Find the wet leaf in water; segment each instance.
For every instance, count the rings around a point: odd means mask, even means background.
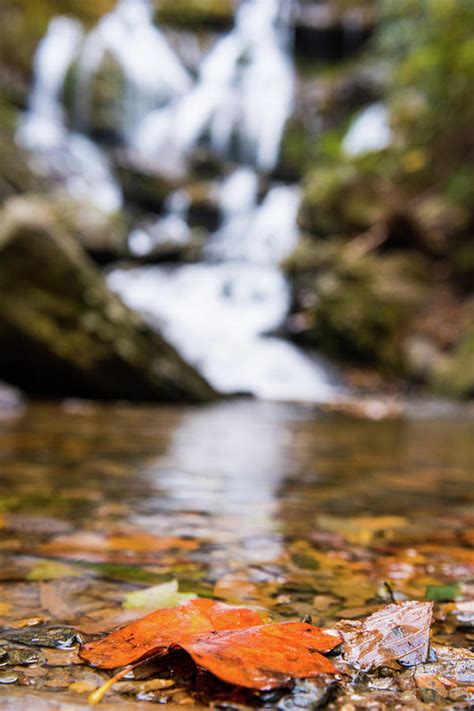
[[[196,598],[195,593],[183,593],[179,592],[178,580],[172,580],[164,583],[142,590],[132,592],[127,594],[122,605],[124,609],[152,609],[173,608],[184,604],[190,600]]]
[[[391,515],[379,516],[336,517],[323,514],[317,517],[317,525],[324,530],[334,533],[340,534],[349,542],[354,544],[367,545],[374,539],[378,537],[390,537],[394,530],[407,526],[408,522],[404,517]]]
[[[456,600],[455,599],[461,596],[462,592],[460,585],[456,584],[452,584],[450,585],[431,585],[427,587],[425,596],[426,600],[441,602]]]
[[[5,638],[11,641],[31,646],[50,647],[60,649],[69,649],[82,640],[76,630],[70,628],[60,627],[54,627],[36,626],[36,627],[17,630],[12,630],[2,633]]]
[[[286,622],[275,624],[261,625],[247,629],[207,634],[195,638],[178,640],[178,644],[187,651],[198,665],[210,671],[216,676],[228,683],[259,690],[266,690],[287,686],[294,678],[307,678],[323,674],[333,674],[338,672],[332,663],[319,652],[329,652],[341,643],[342,639],[338,633],[333,630],[324,630],[302,622]]]
[[[106,669],[112,669],[134,663],[144,658],[165,653],[182,636],[223,630],[238,629],[258,625],[263,622],[261,616],[256,612],[247,608],[238,608],[206,599],[197,598],[177,608],[159,610],[118,630],[101,640],[87,644],[80,650],[80,656],[94,666]]]
[[[100,558],[106,554],[127,552],[147,554],[172,550],[191,551],[199,547],[196,541],[188,538],[168,537],[156,537],[143,532],[125,536],[118,535],[108,537],[88,532],[81,532],[65,536],[61,536],[50,542],[40,547],[44,553],[57,554],[69,554],[81,553],[80,557],[85,559],[88,553],[95,554]]]
[[[161,610],[125,627],[102,640],[85,645],[79,655],[93,665],[107,669],[125,666],[141,660],[166,654],[171,647],[180,647],[189,653],[197,665],[206,669],[225,682],[254,689],[265,690],[286,686],[292,679],[337,673],[334,665],[320,653],[332,650],[342,642],[341,634],[333,630],[324,630],[302,622],[291,622],[265,625],[259,614],[247,608],[237,608],[203,599],[196,599],[178,608]]]
[[[347,661],[365,670],[375,667],[380,667],[396,660],[407,667],[426,662],[428,656],[430,627],[432,618],[433,603],[408,601],[398,604],[392,604],[373,614],[362,622],[354,622],[346,621],[337,626],[344,635],[344,656]]]
[[[45,560],[37,563],[30,571],[27,575],[27,580],[34,581],[47,581],[65,578],[66,577],[80,577],[83,573],[73,566],[58,561],[50,560]]]

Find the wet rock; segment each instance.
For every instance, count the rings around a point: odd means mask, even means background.
[[[119,153],[116,157],[116,169],[126,201],[132,205],[153,212],[160,212],[168,194],[179,186],[181,176],[166,175],[161,169],[159,170],[152,164],[148,165],[138,161],[124,153]]]
[[[0,684],[10,684],[14,683],[18,680],[18,676],[16,673],[12,672],[3,671],[1,672],[0,673]]]
[[[231,26],[233,19],[233,13],[234,5],[232,0],[161,0],[157,5],[157,19],[162,23],[180,27],[219,29],[227,29]]]
[[[214,396],[212,389],[176,352],[159,334],[153,331],[108,290],[102,277],[74,240],[58,223],[53,212],[28,198],[17,198],[9,200],[0,216],[0,299],[2,306],[0,314],[0,377],[36,396],[76,396],[90,398],[146,400],[208,400]]]
[[[470,326],[461,337],[458,344],[451,353],[445,355],[439,364],[433,375],[432,381],[434,388],[445,394],[458,397],[474,397],[474,308],[473,310]]]
[[[187,188],[189,195],[190,202],[188,210],[188,221],[190,226],[204,228],[212,232],[216,230],[220,226],[221,218],[215,187],[205,182],[199,182],[191,185]]]
[[[356,3],[332,2],[316,2],[312,0],[301,0],[297,4],[295,22],[295,46],[297,53],[303,57],[314,60],[335,61],[340,60],[357,52],[366,42],[372,34],[375,22],[375,4],[370,0],[360,0]]]
[[[10,647],[5,647],[0,650],[0,666],[28,666],[36,663],[40,660],[40,656],[35,652],[20,648]]]
[[[110,213],[105,213],[92,204],[70,198],[64,195],[60,195],[56,197],[49,197],[48,202],[54,213],[59,225],[75,238],[82,248],[99,263],[105,263],[125,257],[128,253],[127,245],[128,227],[127,220],[122,212]]]
[[[294,687],[290,693],[281,697],[275,704],[275,708],[279,711],[293,711],[296,709],[307,709],[308,711],[324,707],[335,691],[337,687],[337,682],[324,675],[320,680],[309,679],[307,680],[297,680]]]
[[[321,245],[313,244],[309,240],[302,243],[286,266],[294,285],[296,319],[292,321],[296,337],[306,344],[317,345],[325,354],[350,362],[376,365],[385,371],[404,372],[403,344],[410,331],[410,323],[426,294],[426,268],[422,259],[400,254],[381,255],[373,254],[357,254],[355,246],[332,240]]]
[[[9,631],[2,633],[6,639],[29,646],[48,647],[65,650],[70,649],[77,644],[83,642],[81,636],[73,628],[37,626],[36,627]]]

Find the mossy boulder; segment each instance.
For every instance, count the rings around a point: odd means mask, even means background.
[[[49,397],[72,396],[107,399],[128,399],[142,401],[206,401],[216,396],[211,388],[176,352],[159,334],[148,327],[139,316],[130,310],[107,288],[104,279],[76,242],[56,220],[53,211],[25,197],[9,199],[0,216],[0,378],[19,387],[34,396]]]
[[[400,374],[406,371],[403,346],[404,340],[410,333],[410,323],[426,294],[426,268],[422,258],[400,254],[379,255],[371,252],[365,253],[363,244],[356,240],[349,244],[333,240],[318,246],[307,238],[287,263],[287,270],[294,287],[294,311],[299,317],[291,319],[299,325],[297,336],[300,341],[318,348],[327,355],[343,361],[374,366],[388,373]]]
[[[306,231],[319,235],[342,234],[355,234],[368,229],[384,217],[387,211],[387,205],[384,199],[384,185],[376,175],[364,174],[357,165],[341,160],[312,170],[305,181],[304,194],[299,217],[300,226]]]

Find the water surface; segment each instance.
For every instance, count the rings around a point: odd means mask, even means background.
[[[0,625],[20,630],[46,624],[73,626],[85,637],[102,633],[131,618],[120,606],[127,592],[164,581],[178,578],[181,590],[264,608],[277,620],[312,614],[316,623],[331,624],[344,617],[359,618],[388,600],[384,581],[389,583],[398,599],[425,597],[426,586],[468,581],[474,572],[468,546],[473,542],[472,513],[474,454],[474,423],[468,417],[400,419],[377,422],[317,413],[313,407],[236,400],[199,408],[67,405],[32,405],[19,417],[0,420],[1,513]],[[18,678],[15,684],[3,687],[5,698],[14,698],[11,708],[19,708],[18,693],[54,692],[54,697],[85,705],[86,691],[101,683],[104,675],[79,664],[76,652],[37,647],[37,663],[6,668]],[[110,698],[117,706],[138,700],[185,705],[204,703],[184,682],[164,691],[151,690],[135,681],[112,692]],[[458,646],[472,646],[472,637],[453,621],[448,633],[442,625],[436,635]]]

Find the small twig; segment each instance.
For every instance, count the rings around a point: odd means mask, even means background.
[[[129,665],[123,669],[103,684],[97,689],[88,696],[88,703],[91,705],[95,705],[101,702],[104,696],[111,687],[117,682],[125,676],[138,665]]]
[[[387,591],[392,602],[396,604],[397,602],[395,597],[394,592],[390,584],[386,581],[384,581],[383,585]]]

